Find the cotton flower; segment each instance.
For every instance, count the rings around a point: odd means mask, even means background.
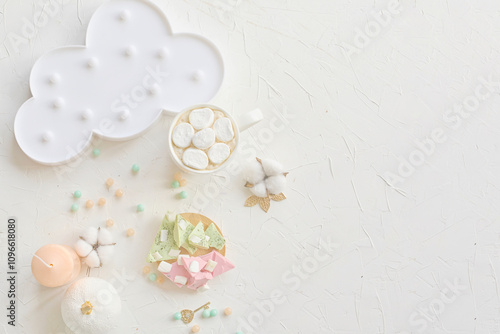
[[[244,178],[246,182],[246,185],[254,195],[247,199],[246,206],[252,206],[259,203],[262,209],[267,212],[270,205],[270,200],[280,201],[286,198],[283,192],[286,187],[286,176],[288,173],[284,172],[282,164],[274,160],[268,159],[257,159],[248,163],[244,171]]]
[[[106,262],[113,253],[115,243],[112,242],[112,234],[106,229],[97,228],[93,227],[89,227],[75,244],[75,249],[77,253],[90,268],[97,268],[102,266],[103,262]]]

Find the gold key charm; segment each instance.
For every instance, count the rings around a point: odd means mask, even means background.
[[[210,304],[210,302],[208,302],[194,311],[186,309],[181,311],[181,317],[182,321],[186,324],[190,323],[193,319],[196,312],[202,309],[208,309]]]

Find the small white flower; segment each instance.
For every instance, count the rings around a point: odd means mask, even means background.
[[[286,177],[287,173],[285,173],[282,164],[274,160],[268,159],[257,159],[248,163],[244,171],[244,177],[247,182],[247,186],[254,195],[258,197],[267,197],[270,195],[276,195],[282,193],[286,187]]]
[[[113,252],[115,243],[112,242],[112,234],[106,229],[97,228],[93,227],[89,227],[75,244],[75,249],[77,253],[90,268],[96,268],[101,267],[104,262],[109,259]]]

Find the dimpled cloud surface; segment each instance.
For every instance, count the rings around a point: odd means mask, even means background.
[[[72,46],[55,49],[42,56],[34,65],[30,78],[30,86],[33,97],[23,104],[16,115],[15,124],[15,136],[22,150],[33,160],[46,164],[58,164],[71,160],[86,148],[94,134],[113,140],[123,140],[135,137],[151,126],[164,110],[175,113],[193,104],[207,102],[216,94],[222,82],[223,74],[222,58],[214,45],[200,36],[189,34],[172,34],[166,17],[156,6],[144,0],[111,0],[97,10],[90,21],[87,33],[86,46]]]

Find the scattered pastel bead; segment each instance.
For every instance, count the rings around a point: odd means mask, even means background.
[[[137,204],[137,212],[143,212],[145,210],[145,206],[143,204],[139,204],[138,206]]]
[[[100,149],[94,149],[92,152],[95,157],[99,156],[101,152]]]
[[[186,186],[187,182],[185,179],[183,179],[179,181],[179,185],[182,187]]]
[[[106,186],[109,188],[110,187],[114,184],[114,180],[112,178],[108,178],[106,181]]]
[[[91,200],[87,200],[86,203],[86,207],[88,208],[92,208],[94,206],[94,202]]]
[[[75,203],[71,206],[71,211],[75,212],[76,211],[79,209],[79,205]]]
[[[204,310],[202,314],[203,318],[208,318],[212,315],[211,314],[210,310]]]
[[[150,281],[154,281],[153,282],[157,279],[157,275],[155,273],[151,273],[149,276]]]
[[[106,222],[106,226],[108,227],[112,227],[114,225],[114,221],[111,219],[107,219]]]
[[[238,331],[238,332],[235,333],[237,334],[243,334],[243,332],[242,331]]]
[[[124,193],[125,192],[121,189],[117,189],[115,192],[115,196],[118,197],[122,197]]]
[[[191,331],[193,332],[191,333],[198,333],[200,330],[201,329],[200,326],[196,325],[194,326],[193,326]]]
[[[104,198],[99,198],[98,203],[99,206],[104,206],[106,203],[106,199]]]
[[[80,198],[82,194],[81,191],[78,190],[74,192],[73,195],[74,198]]]
[[[142,272],[143,270],[143,274],[147,274],[150,273],[150,269],[151,270],[149,266],[144,266]]]
[[[132,171],[135,173],[139,172],[140,168],[141,167],[137,164],[133,164],[132,167]]]
[[[210,316],[213,317],[217,316],[218,312],[216,309],[212,309],[210,312]]]
[[[177,171],[174,175],[174,180],[179,181],[179,183],[182,179],[182,173],[178,172]]]
[[[188,196],[187,192],[186,191],[182,191],[179,193],[179,197],[182,199],[186,199]]]
[[[179,181],[174,181],[171,183],[171,187],[174,188],[178,188],[180,185]]]
[[[127,228],[127,236],[131,237],[132,236],[135,234],[135,230],[133,228],[129,228],[128,230]]]
[[[160,284],[164,282],[164,278],[161,274],[160,276],[158,276],[156,281]]]
[[[181,320],[182,316],[180,312],[176,312],[174,315],[174,319],[177,320]]]
[[[226,307],[224,311],[224,313],[227,317],[228,316],[232,314],[232,309],[230,307]]]

